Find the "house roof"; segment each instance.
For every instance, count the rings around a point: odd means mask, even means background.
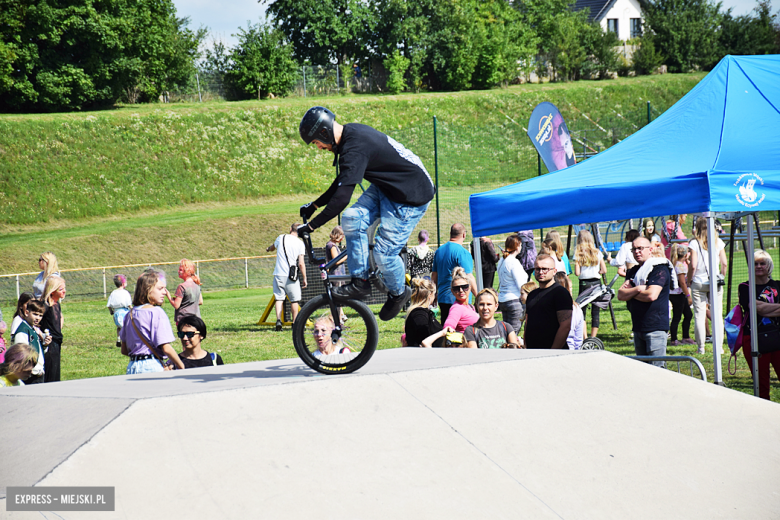
[[[577,0],[573,7],[573,11],[580,11],[586,8],[591,9],[588,17],[588,21],[601,21],[609,11],[616,1],[617,0]]]

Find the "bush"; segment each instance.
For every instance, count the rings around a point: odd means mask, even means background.
[[[626,57],[622,55],[618,56],[618,61],[616,71],[619,77],[627,77],[632,69],[632,65]]]
[[[637,75],[648,74],[652,74],[663,63],[664,59],[660,52],[656,50],[652,39],[647,37],[642,39],[638,49],[633,53],[633,66]]]
[[[387,88],[390,93],[397,94],[403,91],[406,85],[404,76],[410,64],[410,60],[402,55],[399,50],[395,50],[394,53],[384,60],[384,66],[389,72],[389,76],[387,82]]]

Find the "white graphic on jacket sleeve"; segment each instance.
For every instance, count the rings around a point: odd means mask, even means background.
[[[418,156],[390,137],[387,137],[389,143],[397,152],[402,158],[414,164],[420,168],[425,174],[432,186],[434,186],[433,181]]]

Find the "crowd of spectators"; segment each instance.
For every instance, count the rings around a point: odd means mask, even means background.
[[[696,219],[690,244],[682,231],[685,215],[674,215],[657,234],[653,219],[644,220],[641,231],[630,229],[614,259],[601,253],[591,232],[583,229],[578,234],[575,252],[570,262],[557,231],[548,232],[537,253],[530,230],[509,235],[498,253],[491,240],[479,240],[484,290],[478,291],[474,275],[475,263],[465,246],[466,227],[461,223],[452,224],[449,240],[435,251],[428,246],[428,232],[420,231],[417,246],[409,248],[407,268],[413,290],[404,325],[402,346],[421,347],[580,349],[587,337],[596,337],[599,330],[599,307],[593,304],[582,307],[573,300],[572,272],[579,280],[579,294],[602,283],[608,261],[625,279],[616,296],[626,303],[632,319],[632,336],[636,355],[664,356],[668,342],[675,346],[693,344],[702,355],[709,339],[709,291],[717,291],[715,313],[722,313],[722,283],[711,289],[709,281],[713,268],[722,280],[727,266],[723,240],[717,238],[715,267],[710,267],[706,219]],[[222,357],[202,348],[208,330],[200,315],[201,285],[194,263],[183,258],[177,272],[182,281],[173,296],[167,290],[164,272],[148,268],[137,281],[131,298],[125,275],[114,276],[115,289],[106,302],[118,335],[116,345],[129,359],[126,374],[222,365]],[[39,257],[40,272],[30,292],[21,293],[10,327],[10,342],[3,338],[9,328],[0,315],[0,387],[60,381],[64,320],[60,303],[66,295],[66,286],[54,254],[48,251]],[[301,285],[306,286],[303,244],[297,236],[297,224],[292,224],[289,234],[280,234],[267,251],[277,250],[274,290],[277,307],[277,331],[281,324],[281,309],[284,298],[292,300],[293,321],[299,308]],[[755,259],[760,331],[780,317],[780,286],[770,278],[773,265],[770,256],[759,249]],[[348,351],[346,346],[330,342],[334,323],[329,316],[313,324],[318,355]],[[760,386],[762,397],[768,397],[769,365],[780,374],[780,353],[760,357]],[[324,248],[329,261],[340,255],[345,232],[338,226],[333,229]],[[172,325],[162,307],[166,300],[172,304],[181,351],[177,352]],[[739,287],[739,300],[745,314],[750,309],[746,282]],[[587,331],[585,319],[587,307],[591,307],[591,328]],[[300,281],[290,281],[294,270],[298,270]],[[494,274],[498,273],[498,292],[493,289]],[[695,340],[690,336],[690,322],[694,322]]]

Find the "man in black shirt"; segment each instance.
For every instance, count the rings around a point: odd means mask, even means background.
[[[566,340],[570,331],[573,305],[573,301],[568,290],[555,282],[556,267],[554,259],[546,254],[539,254],[536,259],[534,269],[535,276],[539,284],[539,288],[531,292],[526,298],[526,309],[527,319],[524,335],[525,347],[531,349],[562,349],[567,347]]]
[[[650,241],[643,237],[633,240],[632,252],[638,263],[626,273],[626,281],[618,291],[618,300],[627,302],[632,318],[632,328],[634,335],[635,355],[646,356],[666,356],[667,334],[669,327],[669,295],[672,275],[669,264],[665,257],[661,259],[651,258],[652,247]],[[655,361],[654,365],[664,367],[665,362]]]
[[[334,113],[323,107],[313,107],[304,115],[299,128],[302,139],[309,145],[312,141],[321,150],[332,151],[335,155],[334,164],[339,166],[338,175],[327,191],[314,201],[301,207],[300,215],[308,220],[319,207],[326,206],[302,231],[309,232],[325,224],[345,209],[349,202],[356,185],[364,179],[372,183],[355,204],[342,214],[342,226],[347,242],[347,262],[352,278],[351,283],[333,290],[335,298],[352,299],[366,299],[370,294],[367,230],[374,221],[381,217],[382,223],[377,233],[373,253],[376,264],[388,289],[388,299],[378,315],[384,321],[396,316],[411,295],[411,290],[405,286],[405,267],[399,255],[416,225],[424,214],[435,193],[434,184],[419,158],[393,139],[369,126],[355,123],[343,125],[336,123]]]

